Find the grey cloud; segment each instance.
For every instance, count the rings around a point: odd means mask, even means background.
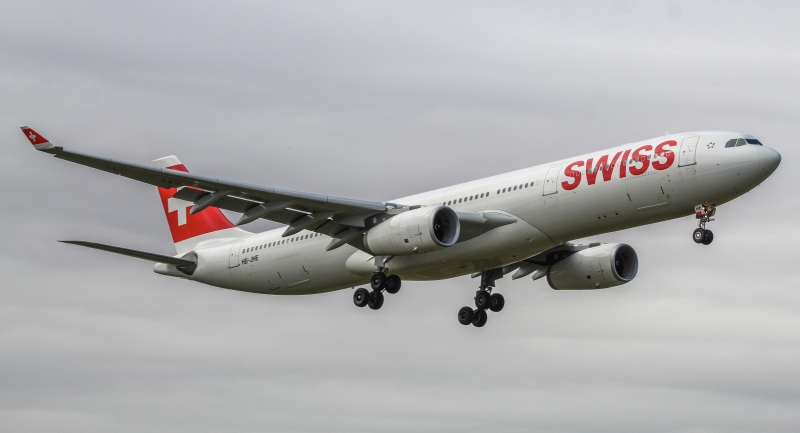
[[[794,83],[800,74],[796,4],[787,2],[722,2],[692,3],[592,2],[561,4],[431,2],[375,3],[241,2],[223,6],[193,2],[118,4],[95,3],[11,2],[0,17],[0,181],[2,185],[0,292],[0,429],[7,431],[449,431],[778,432],[797,431],[800,283],[794,262],[800,204],[796,198],[798,117]],[[194,171],[259,183],[357,198],[385,200],[669,132],[704,129],[749,131],[783,154],[783,164],[771,178],[746,196],[719,209],[714,245],[698,249],[688,238],[694,222],[689,218],[602,235],[591,240],[633,244],[642,259],[639,277],[625,287],[590,293],[559,293],[542,282],[499,280],[508,307],[481,330],[458,326],[454,313],[470,302],[477,283],[466,277],[440,282],[410,282],[377,313],[353,308],[349,290],[311,297],[270,297],[222,290],[154,275],[150,264],[54,242],[75,237],[168,253],[172,247],[155,192],[149,187],[32,152],[16,128],[27,123],[61,145],[141,162],[175,153]],[[390,169],[371,170],[377,161]],[[257,222],[252,230],[274,226]]]

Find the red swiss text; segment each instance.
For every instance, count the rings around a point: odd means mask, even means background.
[[[599,174],[605,182],[611,181],[614,176],[617,167],[616,175],[620,178],[626,178],[628,173],[635,176],[641,175],[648,171],[651,167],[656,170],[664,170],[672,166],[675,160],[675,152],[669,149],[677,145],[677,141],[670,140],[661,143],[654,148],[650,145],[644,145],[634,150],[630,149],[620,151],[613,155],[604,155],[596,160],[589,158],[584,161],[576,161],[567,165],[563,174],[571,179],[563,181],[561,185],[564,190],[573,190],[580,185],[584,176],[588,185],[596,184]],[[649,155],[654,149],[654,153]]]

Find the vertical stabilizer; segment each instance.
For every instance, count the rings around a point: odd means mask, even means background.
[[[160,197],[174,243],[178,254],[182,254],[195,248],[202,242],[226,239],[237,239],[249,236],[251,233],[238,228],[216,207],[210,206],[191,215],[190,210],[194,203],[172,197],[178,192],[179,188],[164,188],[158,187]],[[185,172],[189,172],[176,156],[169,156],[152,161],[153,165],[163,168]]]

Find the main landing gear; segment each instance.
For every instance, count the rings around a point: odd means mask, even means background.
[[[358,307],[362,307],[369,306],[370,309],[377,310],[383,306],[384,300],[383,290],[390,294],[395,294],[400,290],[401,284],[401,280],[399,276],[395,275],[388,275],[388,277],[383,270],[374,273],[370,280],[370,286],[372,290],[370,291],[365,288],[360,288],[355,291],[353,297],[354,304]]]
[[[502,278],[502,269],[499,268],[481,272],[481,283],[479,289],[476,293],[475,299],[476,310],[468,306],[462,307],[458,313],[458,320],[463,325],[467,325],[471,324],[476,327],[483,327],[486,323],[488,319],[487,309],[494,312],[500,312],[504,306],[504,297],[498,293],[491,293],[496,279]]]
[[[699,205],[695,207],[696,217],[698,220],[698,228],[694,230],[692,236],[695,243],[706,245],[711,244],[714,238],[713,232],[710,230],[705,228],[707,223],[714,220],[714,216],[716,212],[716,206],[708,203],[703,205]]]

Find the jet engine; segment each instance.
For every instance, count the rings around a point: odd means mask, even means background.
[[[601,289],[616,286],[630,282],[636,275],[638,270],[638,258],[634,249],[626,244],[605,244],[598,246],[581,250],[554,264],[548,269],[547,280],[550,287],[556,290],[580,290]]]
[[[435,251],[451,246],[457,242],[460,231],[460,225],[457,215],[451,208],[444,206],[428,206],[404,212],[390,218],[374,227],[370,228],[364,236],[364,245],[372,255],[405,255]]]

